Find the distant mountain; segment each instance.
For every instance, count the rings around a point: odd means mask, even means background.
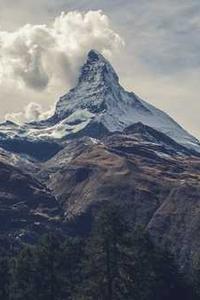
[[[58,101],[53,116],[43,121],[26,124],[20,126],[8,121],[0,125],[0,148],[0,170],[0,235],[5,234],[22,242],[32,242],[45,232],[56,230],[64,234],[88,234],[98,209],[104,205],[106,201],[119,204],[130,226],[141,225],[146,228],[155,244],[173,253],[181,269],[188,273],[191,269],[193,255],[200,250],[200,220],[199,216],[200,206],[200,185],[199,181],[200,167],[200,146],[199,141],[190,135],[166,114],[137,97],[134,93],[126,92],[119,83],[118,76],[108,61],[98,51],[90,50],[86,62],[81,69],[80,74],[76,87]]]
[[[25,153],[37,158],[44,160],[52,156],[62,148],[64,140],[84,136],[88,136],[98,138],[113,132],[121,132],[126,128],[139,122],[155,129],[163,133],[184,147],[200,152],[200,142],[187,132],[165,113],[146,102],[133,93],[125,91],[120,85],[118,76],[111,65],[101,54],[92,49],[88,54],[86,62],[81,69],[79,78],[76,87],[72,89],[57,102],[55,112],[51,118],[43,121],[18,126],[10,122],[3,123],[0,127],[0,146],[6,149],[20,153]]]

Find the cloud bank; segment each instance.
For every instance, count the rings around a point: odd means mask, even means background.
[[[19,97],[22,90],[22,98],[25,99],[25,90],[27,94],[27,103],[30,102],[29,93],[32,97],[39,92],[45,95],[54,94],[54,91],[63,90],[71,86],[74,82],[77,75],[78,69],[88,51],[92,48],[97,49],[109,58],[122,47],[124,43],[122,39],[111,27],[108,17],[101,11],[94,11],[82,12],[74,11],[66,13],[62,13],[49,25],[45,24],[41,25],[32,25],[28,24],[13,32],[0,31],[0,86],[1,90],[8,88],[11,92],[10,98],[13,94],[12,104],[16,99],[16,90]],[[10,117],[19,121],[26,120],[41,119],[40,114],[42,114],[42,109],[41,105],[31,103],[23,112],[12,115],[7,114],[6,118]]]
[[[27,105],[24,108],[21,112],[13,113],[9,113],[5,115],[5,120],[9,120],[17,124],[20,124],[28,122],[36,121],[40,121],[46,119],[52,115],[53,115],[54,110],[54,106],[53,106],[47,111],[43,111],[43,110],[41,105],[37,103],[32,102]]]

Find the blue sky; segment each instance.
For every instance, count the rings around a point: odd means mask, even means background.
[[[28,0],[0,0],[0,22],[1,30],[14,31],[28,23],[35,24],[48,24],[63,11],[67,12],[75,10],[81,11],[96,10],[100,9],[109,17],[110,25],[114,31],[118,33],[125,42],[125,46],[121,49],[119,54],[111,58],[112,63],[118,72],[122,83],[127,89],[135,91],[141,97],[146,99],[153,104],[166,111],[185,127],[195,135],[200,138],[200,120],[199,116],[200,108],[200,103],[198,90],[200,74],[200,1],[198,0],[123,0],[92,1],[82,0],[77,1],[65,0],[36,0],[32,1]],[[17,107],[26,104],[25,101],[20,101],[20,94],[18,99],[9,99],[10,105],[0,98],[0,103],[5,112],[12,108],[15,112]],[[47,102],[45,107],[53,101],[53,94]],[[38,95],[38,99],[42,102],[42,97]],[[55,91],[55,97],[60,91]],[[33,99],[37,94],[33,94]]]

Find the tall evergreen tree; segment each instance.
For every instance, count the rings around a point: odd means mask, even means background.
[[[30,247],[25,247],[11,262],[11,279],[10,294],[10,298],[13,300],[32,300],[36,299],[37,295],[37,280],[36,259],[34,249]]]
[[[62,267],[64,272],[63,271],[63,276],[65,280],[65,289],[64,293],[65,298],[63,299],[75,299],[77,294],[78,287],[81,285],[82,279],[82,264],[81,264],[83,256],[84,248],[84,244],[83,240],[77,237],[76,238],[72,238],[68,237],[65,241],[65,242],[63,246],[63,263]]]
[[[76,238],[67,238],[64,243],[62,238],[53,234],[47,234],[36,247],[25,247],[16,257],[12,259],[11,268],[12,279],[10,289],[11,291],[9,300],[31,300],[35,299],[42,300],[65,300],[72,299],[79,284],[81,279],[81,265],[80,263],[82,255],[82,243],[80,239]],[[4,275],[4,280],[7,280]],[[5,285],[2,281],[2,286]]]
[[[94,229],[86,247],[86,257],[84,263],[85,280],[84,283],[83,288],[85,295],[85,299],[101,299],[103,300],[132,299],[130,291],[134,279],[132,273],[133,263],[131,257],[131,251],[130,240],[128,236],[129,230],[119,208],[115,206],[106,205],[99,215],[95,225],[94,224]]]
[[[192,283],[195,295],[197,299],[200,299],[200,253],[196,253],[193,257],[193,266]]]
[[[9,298],[9,289],[10,283],[9,266],[9,261],[8,257],[4,256],[1,256],[0,259],[0,299],[4,300],[8,300]]]
[[[65,281],[63,277],[63,271],[62,267],[63,263],[62,248],[62,244],[60,238],[54,234],[50,234],[46,235],[36,249],[36,257],[37,279],[37,300],[58,300],[62,299],[63,291],[65,285]]]

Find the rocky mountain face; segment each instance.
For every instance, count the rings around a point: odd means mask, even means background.
[[[133,93],[126,92],[120,85],[118,76],[108,61],[98,52],[91,50],[81,71],[76,87],[58,101],[54,115],[46,120],[19,126],[8,121],[0,126],[0,145],[2,149],[0,153],[0,233],[11,234],[14,238],[30,242],[49,230],[58,230],[63,233],[86,234],[90,229],[97,210],[107,201],[120,205],[131,226],[140,225],[145,226],[154,241],[158,246],[169,250],[174,254],[180,267],[186,271],[190,267],[193,254],[199,250],[200,244],[200,186],[199,182],[200,166],[200,142],[188,133],[166,114],[139,98]]]
[[[50,192],[47,187],[30,174],[33,172],[32,164],[27,161],[23,161],[21,158],[6,151],[1,151],[0,154],[0,233],[10,237],[10,239],[14,239],[18,242],[26,242],[31,243],[36,241],[41,234],[43,234],[49,230],[62,230],[63,224],[60,222],[63,214],[60,206],[53,195]]]
[[[200,142],[187,132],[165,113],[154,107],[141,99],[134,93],[125,91],[119,82],[119,79],[115,71],[108,61],[97,51],[91,50],[88,55],[86,62],[81,69],[79,78],[76,87],[72,89],[58,101],[53,116],[46,120],[39,122],[31,123],[20,126],[8,121],[0,125],[0,146],[7,150],[30,155],[38,159],[44,160],[51,157],[64,147],[63,143],[67,140],[79,137],[86,136],[97,138],[116,131],[122,132],[127,127],[140,122],[165,134],[183,146],[194,151],[200,152]]]

